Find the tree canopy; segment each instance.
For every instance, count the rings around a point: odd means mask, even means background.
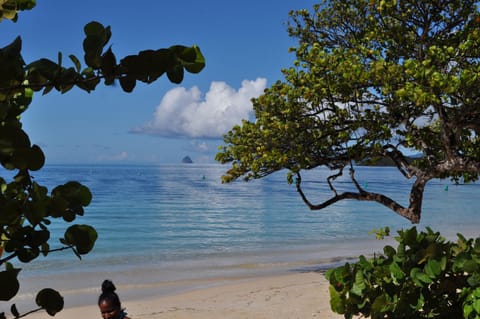
[[[0,272],[0,301],[8,301],[16,295],[20,286],[17,276],[21,269],[12,263],[30,263],[42,254],[46,256],[51,252],[70,248],[79,258],[93,249],[97,236],[95,228],[89,225],[75,224],[67,228],[57,247],[51,247],[49,225],[53,219],[60,219],[69,224],[84,214],[84,208],[90,204],[92,195],[88,187],[75,181],[69,181],[54,188],[50,191],[31,175],[31,171],[39,171],[44,165],[46,160],[42,149],[37,145],[32,145],[29,137],[22,127],[21,116],[28,108],[36,91],[45,94],[55,90],[63,94],[76,87],[87,92],[94,91],[99,84],[112,85],[118,81],[125,92],[132,92],[138,81],[149,84],[165,74],[172,83],[179,83],[183,80],[184,72],[198,73],[205,67],[205,60],[198,46],[175,45],[168,48],[141,51],[136,55],[129,55],[118,60],[108,43],[112,34],[110,26],[103,26],[100,22],[92,21],[84,26],[85,37],[83,43],[85,67],[75,55],[69,55],[69,66],[64,65],[63,54],[59,52],[56,61],[46,58],[26,63],[21,54],[22,42],[19,36],[8,45],[0,49],[0,162],[4,169],[5,177],[0,177],[0,265],[5,267]],[[0,20],[17,22],[19,11],[35,8],[36,0],[0,0]],[[36,302],[39,308],[35,310],[44,309],[52,316],[63,308],[63,299],[58,292],[50,288],[45,288],[36,295]],[[11,311],[14,317],[23,317],[13,304]],[[5,318],[5,314],[0,312],[0,318]],[[6,174],[6,169],[13,172]]]
[[[259,97],[252,100],[256,119],[252,121],[245,120],[226,134],[216,158],[220,163],[230,163],[231,167],[222,178],[225,183],[240,178],[247,180],[259,178],[284,169],[289,170],[288,181],[295,184],[304,202],[312,209],[321,209],[342,200],[349,199],[379,202],[414,223],[420,222],[423,194],[427,183],[436,178],[450,178],[467,182],[476,180],[480,169],[480,76],[480,15],[478,11],[478,1],[464,0],[330,0],[314,6],[311,13],[307,10],[291,11],[288,34],[299,42],[292,50],[296,56],[294,65],[283,70],[284,80],[276,82]],[[403,205],[389,196],[369,191],[355,179],[355,163],[389,157],[406,179],[413,179],[408,205]],[[319,204],[311,203],[302,190],[301,172],[324,166],[332,172],[327,181],[333,195]],[[348,168],[354,191],[338,192],[334,180],[344,172]],[[407,157],[413,154],[421,154],[413,162]]]

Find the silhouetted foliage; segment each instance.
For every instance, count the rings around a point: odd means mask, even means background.
[[[84,208],[90,204],[93,195],[86,186],[74,181],[70,181],[52,188],[51,192],[31,175],[31,171],[39,171],[45,164],[45,155],[38,145],[32,145],[29,136],[22,128],[21,116],[28,108],[36,91],[41,91],[44,95],[54,90],[65,93],[75,87],[88,92],[95,90],[98,84],[112,85],[118,81],[125,92],[133,92],[137,82],[152,83],[165,74],[172,83],[179,83],[183,80],[184,72],[199,73],[206,64],[198,46],[189,46],[175,45],[168,48],[141,51],[136,55],[130,55],[120,59],[116,57],[111,47],[107,47],[112,34],[109,26],[105,27],[101,23],[93,21],[84,26],[85,39],[83,43],[85,67],[75,55],[68,56],[72,66],[65,66],[62,53],[59,53],[56,61],[44,58],[29,63],[25,62],[21,54],[22,42],[20,36],[0,50],[0,162],[4,169],[15,172],[12,181],[0,177],[0,266],[4,266],[4,270],[0,271],[0,301],[7,301],[16,295],[20,286],[17,276],[21,269],[14,266],[13,261],[17,263],[30,263],[41,254],[45,256],[54,251],[71,249],[79,258],[93,249],[97,236],[96,230],[90,225],[73,225],[67,228],[57,248],[51,248],[49,226],[52,219],[63,219],[67,224],[84,215]],[[63,298],[57,291],[47,288],[40,291],[35,298],[39,308],[30,312],[45,309],[47,313],[53,316],[63,308]],[[17,21],[19,11],[35,8],[35,0],[8,0],[0,2],[0,19]],[[10,310],[15,318],[23,317],[14,304]],[[5,318],[5,314],[0,312],[0,318]]]

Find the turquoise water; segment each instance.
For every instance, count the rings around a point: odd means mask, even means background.
[[[368,254],[378,250],[386,243],[375,240],[368,232],[374,228],[389,226],[392,230],[412,226],[409,222],[381,205],[367,202],[344,201],[320,211],[310,211],[301,200],[294,187],[287,184],[285,172],[274,174],[264,179],[247,182],[239,181],[229,184],[221,184],[220,177],[226,168],[219,165],[180,164],[153,166],[95,166],[51,165],[33,175],[39,183],[51,187],[75,179],[90,188],[94,197],[84,216],[74,222],[93,225],[100,235],[93,252],[87,255],[80,261],[70,252],[57,252],[27,265],[22,265],[20,299],[30,296],[30,290],[48,286],[61,290],[65,295],[97,291],[103,278],[110,278],[126,289],[130,287],[150,287],[144,293],[170,293],[174,287],[187,287],[197,280],[278,273],[325,267],[362,253]],[[478,213],[480,184],[456,186],[446,180],[435,180],[428,184],[425,194],[422,222],[418,227],[430,226],[453,238],[458,231],[478,237],[480,222]],[[370,191],[380,191],[397,199],[403,204],[407,203],[410,182],[403,179],[394,168],[358,167],[356,175],[360,183]],[[331,195],[323,178],[328,172],[323,170],[306,173],[303,178],[306,193],[315,203]],[[53,237],[61,237],[65,228],[64,223],[52,223]],[[339,180],[339,189],[347,189],[350,185],[345,178]],[[57,247],[54,240],[50,247]]]

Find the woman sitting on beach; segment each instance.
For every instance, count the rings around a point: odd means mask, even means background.
[[[116,288],[112,281],[108,280],[104,280],[102,284],[102,292],[98,300],[98,304],[101,314],[102,318],[107,319],[131,319],[127,315],[123,308],[122,309],[120,300],[118,296],[115,292]]]

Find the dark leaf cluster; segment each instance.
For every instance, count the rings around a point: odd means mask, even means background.
[[[480,317],[480,238],[467,239],[460,233],[456,242],[448,241],[428,227],[425,231],[420,232],[415,227],[399,231],[395,238],[398,243],[396,248],[389,245],[385,246],[382,253],[369,259],[361,255],[358,262],[328,270],[326,276],[330,283],[330,302],[332,310],[349,318],[358,315],[368,318],[460,318],[471,319]]]
[[[84,209],[91,203],[92,195],[87,186],[75,181],[70,181],[49,189],[38,182],[30,173],[42,169],[46,161],[44,153],[40,147],[31,143],[29,136],[22,128],[21,116],[28,108],[36,91],[46,94],[54,90],[65,93],[76,87],[87,92],[94,91],[102,81],[106,85],[113,85],[118,81],[124,92],[132,92],[138,81],[150,84],[165,74],[172,83],[180,83],[184,77],[184,72],[198,73],[205,67],[205,60],[198,46],[189,47],[177,45],[162,49],[141,51],[135,55],[117,58],[112,49],[108,44],[112,35],[110,27],[106,27],[97,22],[91,22],[84,26],[85,37],[83,44],[85,65],[73,54],[68,56],[71,65],[65,67],[62,53],[58,53],[56,62],[45,57],[27,64],[21,55],[22,45],[21,37],[17,37],[8,45],[0,49],[0,163],[4,170],[13,172],[8,179],[0,176],[0,267],[0,301],[10,301],[17,293],[20,286],[18,275],[21,269],[14,267],[13,263],[30,263],[42,254],[46,256],[55,251],[70,249],[79,258],[93,249],[98,236],[95,228],[89,225],[73,224],[67,228],[57,247],[51,247],[49,225],[53,219],[61,219],[66,223],[71,223],[85,214]],[[58,292],[49,287],[40,291],[36,297],[36,303],[40,308],[32,311],[45,310],[51,317],[63,309],[63,299]],[[35,0],[0,0],[0,20],[5,19],[16,22],[19,11],[32,9],[35,5]],[[15,318],[22,317],[29,313],[21,314],[13,304],[10,311]],[[0,313],[0,319],[6,318],[4,313]]]

